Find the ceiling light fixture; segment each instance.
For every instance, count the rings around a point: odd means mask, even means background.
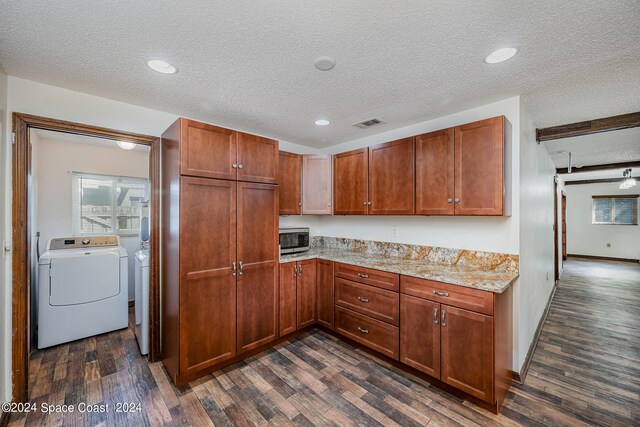
[[[329,120],[323,119],[318,119],[320,120],[316,120],[315,123],[318,126],[325,126],[330,124],[331,122]]]
[[[513,48],[502,48],[495,51],[489,55],[485,58],[485,62],[489,64],[494,64],[503,62],[513,57],[517,53],[517,49]]]
[[[164,61],[160,60],[151,60],[147,62],[148,66],[155,71],[164,74],[174,74],[178,71],[174,66]]]
[[[122,141],[118,141],[116,142],[119,147],[126,150],[130,150],[135,148],[136,144],[131,142]]]
[[[336,60],[330,57],[326,56],[322,56],[317,58],[314,62],[315,67],[319,70],[324,71],[328,71],[334,68],[336,64]]]
[[[633,169],[629,168],[623,172],[623,176],[624,180],[622,182],[619,187],[619,189],[629,189],[637,185],[636,179],[631,176],[631,172],[632,170]]]

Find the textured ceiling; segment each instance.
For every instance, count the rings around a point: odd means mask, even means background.
[[[86,0],[49,2],[0,0],[0,66],[13,75],[320,148],[520,94],[538,128],[640,110],[639,0],[604,1],[600,0],[547,1],[473,0],[344,1],[305,2],[300,0],[216,1]],[[482,61],[489,52],[508,45],[519,48],[518,56],[504,64],[488,65]],[[146,67],[147,59],[165,59],[180,69],[174,76],[159,75]],[[321,72],[313,68],[313,60],[322,54],[334,57],[338,64],[333,71]],[[350,126],[353,122],[373,117],[379,117],[387,123],[364,131]],[[316,127],[313,120],[323,117],[333,121],[330,126]]]
[[[568,151],[572,153],[572,163],[574,167],[636,161],[640,161],[640,127],[634,128],[554,140],[543,142],[549,153],[560,151]],[[568,155],[563,153],[561,154],[552,154],[551,157],[557,168],[567,168]]]

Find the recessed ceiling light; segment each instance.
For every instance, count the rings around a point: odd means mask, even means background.
[[[117,141],[117,145],[121,148],[126,150],[130,150],[135,148],[136,144],[131,142],[119,141]]]
[[[314,62],[315,67],[320,70],[322,71],[326,71],[330,70],[334,68],[336,64],[336,60],[330,57],[326,56],[322,56],[317,58]]]
[[[319,126],[325,126],[330,124],[330,121],[325,119],[320,119],[315,121],[315,124]]]
[[[164,61],[160,60],[151,60],[146,64],[152,69],[160,73],[167,74],[174,74],[178,71],[177,70],[174,66]]]
[[[485,58],[485,62],[489,64],[493,64],[503,62],[513,57],[517,53],[517,49],[513,48],[502,48],[495,51],[489,55]]]

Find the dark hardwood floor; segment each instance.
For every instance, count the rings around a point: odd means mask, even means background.
[[[640,264],[577,260],[569,260],[565,269],[524,385],[512,387],[501,414],[496,416],[436,388],[320,331],[313,331],[179,389],[171,385],[160,363],[149,364],[140,354],[131,328],[32,353],[30,375],[31,399],[39,408],[35,413],[13,415],[10,425],[101,425],[110,426],[165,425],[170,426],[239,425],[354,425],[415,426],[461,425],[468,426],[527,425],[566,426],[607,425],[628,426],[640,424]],[[55,405],[87,403],[111,405],[108,413],[43,414],[40,409],[42,402]],[[140,412],[114,413],[116,402],[140,403]]]

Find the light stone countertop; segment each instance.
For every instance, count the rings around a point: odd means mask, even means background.
[[[307,260],[316,258],[353,265],[430,280],[497,293],[502,293],[513,283],[518,276],[517,272],[497,271],[485,271],[474,268],[435,263],[424,260],[404,259],[361,254],[352,251],[335,249],[311,248],[308,252],[293,254],[283,254],[280,258],[280,263]]]

